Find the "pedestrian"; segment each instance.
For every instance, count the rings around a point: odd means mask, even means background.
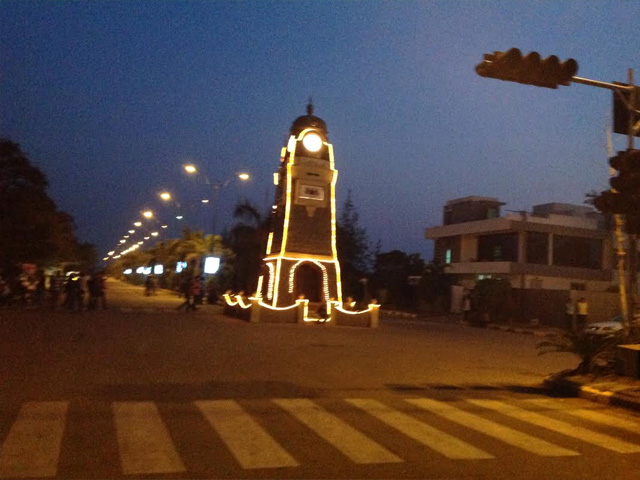
[[[188,311],[192,308],[191,289],[191,283],[192,279],[188,271],[183,271],[181,274],[180,290],[185,299],[185,301],[178,307],[178,311],[183,309]]]
[[[79,292],[78,294],[79,286],[79,276],[74,273],[76,272],[70,272],[67,276],[65,287],[65,299],[64,304],[68,310],[72,311],[76,309],[77,307]]]
[[[316,311],[317,315],[318,315],[318,319],[320,322],[324,322],[328,321],[330,316],[329,313],[328,305],[327,303],[323,301],[319,305]]]
[[[349,311],[355,311],[356,309],[356,303],[353,298],[354,297],[348,296],[345,302],[343,302],[343,309]]]
[[[149,274],[147,277],[144,284],[145,288],[144,296],[148,296],[152,295],[153,291],[153,275]]]
[[[59,299],[63,284],[63,280],[61,276],[60,271],[56,271],[54,275],[51,276],[49,287],[49,296],[50,308],[55,309],[58,305]]]
[[[463,312],[463,320],[468,323],[470,321],[471,313],[471,300],[470,295],[471,294],[467,293],[463,296],[462,308]]]
[[[9,281],[4,278],[0,275],[0,308],[5,307],[10,305],[10,300],[11,290]]]
[[[44,273],[43,269],[38,269],[35,279],[36,286],[35,287],[34,302],[37,307],[41,307],[43,303],[45,298],[46,286],[46,277]]]
[[[91,278],[88,273],[80,272],[79,274],[77,294],[77,308],[79,312],[83,312],[85,309],[85,296],[88,294],[89,282]]]
[[[97,272],[94,278],[95,285],[94,285],[96,297],[96,308],[100,303],[100,307],[104,310],[107,310],[106,289],[106,279],[103,271],[99,271],[101,272]]]
[[[194,296],[194,304],[197,305],[202,305],[205,291],[204,278],[203,276],[199,276],[198,278],[197,276],[198,284],[197,288],[198,294]]]
[[[567,329],[571,331],[576,331],[576,325],[575,310],[576,310],[574,302],[573,303],[570,297],[565,304],[565,320]]]
[[[190,295],[192,299],[192,302],[190,306],[191,310],[197,310],[196,303],[201,299],[202,293],[200,278],[196,276],[192,278],[190,288]]]
[[[587,301],[585,297],[581,297],[576,306],[577,314],[577,329],[578,333],[582,333],[586,326],[588,317],[588,305]]]
[[[89,296],[88,307],[89,310],[94,310],[97,308],[98,302],[101,296],[102,284],[100,273],[99,272],[92,275],[88,283]]]

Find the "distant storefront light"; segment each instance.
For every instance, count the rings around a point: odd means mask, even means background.
[[[123,271],[125,272],[122,272],[126,275],[132,274],[133,272],[134,271],[130,268]]]
[[[163,265],[159,264],[153,267],[153,272],[154,274],[159,275],[163,274],[164,270]]]
[[[136,269],[136,273],[140,274],[144,273],[144,267],[141,266]]]
[[[219,270],[220,264],[220,258],[218,257],[206,257],[204,267],[204,273],[209,274],[214,274]]]

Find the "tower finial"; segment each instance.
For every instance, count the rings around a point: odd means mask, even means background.
[[[313,115],[313,107],[312,98],[310,95],[309,99],[309,103],[307,107],[307,112],[309,116]]]

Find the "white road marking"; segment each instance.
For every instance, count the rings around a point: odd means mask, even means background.
[[[446,403],[425,398],[406,399],[407,402],[444,418],[502,441],[508,444],[541,456],[575,456],[580,454],[577,452],[560,447],[554,444],[538,438],[470,413]]]
[[[288,467],[299,466],[298,462],[274,439],[236,402],[232,400],[212,400],[210,401],[195,401],[195,405],[199,409],[227,446],[243,469],[248,469]]]
[[[525,402],[538,406],[560,411],[567,414],[591,421],[597,423],[629,431],[640,434],[640,422],[627,419],[614,415],[609,412],[600,411],[594,408],[571,408],[549,399],[527,399]]]
[[[478,406],[496,411],[500,413],[537,426],[578,439],[585,442],[610,450],[621,453],[635,453],[640,452],[640,445],[635,444],[621,440],[611,436],[594,431],[533,412],[496,400],[478,399],[468,399],[466,401]]]
[[[112,405],[123,474],[144,474],[184,472],[185,468],[175,448],[168,431],[155,404],[151,402],[114,402]]]
[[[494,458],[494,456],[463,441],[426,424],[410,416],[390,408],[375,400],[351,398],[346,401],[359,408],[411,438],[451,459],[487,459]]]
[[[275,403],[287,411],[353,461],[360,464],[381,463],[398,463],[404,461],[392,453],[334,415],[328,412],[309,399],[273,399]]]
[[[23,405],[0,451],[0,478],[54,477],[57,473],[58,462],[68,407],[68,402],[30,402]]]

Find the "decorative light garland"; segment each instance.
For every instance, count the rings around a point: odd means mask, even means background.
[[[274,270],[274,266],[272,263],[268,263],[266,264],[269,270],[269,278],[267,295],[267,299],[271,300],[273,298],[274,284],[275,277]]]

